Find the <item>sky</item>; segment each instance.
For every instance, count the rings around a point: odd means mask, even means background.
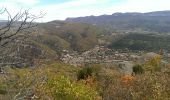
[[[30,13],[35,14],[35,15],[40,13],[41,12],[45,13],[45,15],[40,21],[40,19],[37,21],[42,22],[46,22],[54,20],[63,20],[69,17],[76,17],[89,16],[93,15],[96,16],[106,14],[112,14],[116,12],[148,12],[155,11],[170,10],[170,0],[0,0],[0,7],[2,8],[6,7],[11,14],[11,15],[15,15],[16,13],[20,11],[21,7],[23,9],[29,9]],[[7,15],[0,15],[0,20],[6,19],[7,17]]]

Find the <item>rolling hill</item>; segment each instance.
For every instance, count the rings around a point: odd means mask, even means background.
[[[38,42],[42,42],[42,43],[47,45],[51,48],[55,50],[60,50],[62,49],[79,51],[79,52],[87,50],[94,47],[97,43],[97,38],[101,33],[102,35],[103,30],[95,26],[88,24],[78,23],[74,23],[58,21],[51,21],[53,22],[44,23],[39,25],[40,34],[38,37],[40,41]]]
[[[50,59],[54,60],[59,58],[64,50],[69,52],[76,51],[79,53],[83,52],[90,49],[94,47],[98,44],[98,37],[105,31],[101,28],[97,27],[93,25],[81,23],[68,22],[62,21],[53,21],[51,22],[43,23],[39,23],[37,28],[36,28],[34,32],[32,32],[29,38],[25,39],[25,41],[21,44],[9,44],[9,46],[11,49],[11,54],[8,54],[11,56],[6,57],[5,61],[2,61],[7,63],[21,62],[33,63],[33,59]],[[16,66],[27,66],[27,64],[23,65],[21,65],[20,64]],[[12,61],[10,62],[6,62],[7,61]]]

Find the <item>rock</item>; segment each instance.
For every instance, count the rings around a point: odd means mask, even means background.
[[[127,74],[131,75],[133,71],[132,69],[134,65],[135,64],[131,61],[123,61],[118,64],[118,69],[121,73],[126,74]]]

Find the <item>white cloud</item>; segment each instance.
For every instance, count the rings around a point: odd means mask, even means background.
[[[74,1],[61,4],[56,4],[45,6],[44,8],[42,7],[38,7],[39,9],[43,9],[43,11],[47,12],[47,14],[45,18],[44,17],[44,21],[46,21],[58,19],[64,19],[68,17],[72,17],[85,16],[94,15],[111,14],[115,12],[146,12],[155,11],[166,10],[170,10],[170,5],[169,7],[170,1],[168,0],[128,0],[125,2],[119,3],[111,6],[101,7],[99,6],[101,5],[108,4],[106,3],[110,0],[100,0],[102,1],[96,0],[86,0],[88,1],[82,0],[76,0],[78,1]],[[98,5],[98,7],[88,6],[89,5]],[[74,9],[74,7],[79,7],[79,9]],[[82,9],[81,7],[82,5]]]
[[[15,16],[21,9],[23,10],[21,11],[26,10],[33,7],[35,5],[39,3],[39,0],[2,0],[4,1],[0,1],[0,9],[3,8],[7,8],[7,9],[11,15],[11,16]],[[4,20],[8,19],[8,17],[7,13],[3,13],[5,14],[1,14],[0,17],[1,21],[3,19],[6,19]]]
[[[116,11],[127,12],[127,11],[134,12],[148,12],[153,11],[166,10],[170,10],[170,5],[169,7],[170,1],[168,0],[128,0],[127,2],[121,5],[118,5],[112,8],[115,9]]]
[[[85,0],[87,1],[83,0],[74,0],[76,1],[72,1],[64,3],[58,4],[54,4],[43,6],[39,6],[35,7],[33,12],[35,13],[39,11],[42,11],[47,13],[45,17],[44,16],[43,21],[47,21],[54,20],[58,19],[63,20],[68,17],[75,17],[82,16],[91,15],[96,13],[97,9],[95,9],[96,11],[94,12],[94,9],[90,8],[90,7],[88,8],[89,5],[93,6],[97,5],[101,5],[108,2],[110,0]]]
[[[5,0],[6,3],[10,3],[22,5],[34,5],[39,3],[41,1],[37,0]]]
[[[43,18],[43,21],[48,21],[60,19],[64,19],[68,17],[74,17],[85,16],[94,15],[111,14],[115,12],[146,12],[155,11],[166,10],[170,10],[170,1],[168,0],[125,0],[125,2],[123,2],[115,4],[114,3],[110,4],[109,3],[113,0],[76,0],[63,3],[55,4],[42,5],[38,5],[40,2],[40,0],[17,0],[18,3],[16,3],[16,0],[6,0],[5,4],[0,2],[0,6],[7,5],[7,8],[14,14],[24,5],[28,5],[23,7],[28,8],[32,8],[31,11],[32,13],[36,14],[42,11],[48,14]],[[1,19],[1,15],[0,17]],[[5,17],[4,15],[3,17]]]

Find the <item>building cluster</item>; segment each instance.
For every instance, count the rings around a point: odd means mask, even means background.
[[[131,51],[127,49],[128,50],[114,50],[103,47],[96,46],[96,47],[92,49],[87,51],[80,54],[79,54],[76,52],[70,53],[66,53],[62,55],[60,59],[65,63],[68,63],[75,66],[80,66],[86,63],[112,63],[120,61],[134,61],[134,62],[138,60],[138,58],[139,60],[142,54],[144,53],[139,51],[137,52],[131,52]]]
[[[68,53],[64,52],[60,59],[65,63],[72,64],[70,65],[77,66],[84,66],[82,65],[93,63],[102,64],[109,67],[114,66],[116,68],[120,69],[121,72],[129,74],[132,73],[132,68],[134,65],[134,64],[143,62],[147,60],[147,58],[151,58],[158,55],[157,53],[151,52],[147,53],[142,51],[138,51],[134,52],[133,50],[133,52],[127,49],[123,50],[118,50],[110,49],[100,46],[96,46],[96,47],[90,50],[84,52],[80,54],[76,53],[78,52]]]

